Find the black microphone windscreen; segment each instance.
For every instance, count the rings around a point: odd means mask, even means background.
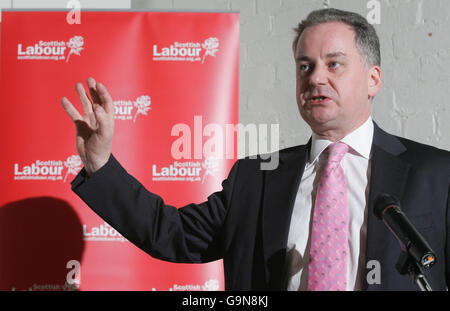
[[[378,196],[375,201],[374,206],[374,213],[381,221],[383,217],[383,212],[387,206],[391,205],[395,205],[400,206],[399,200],[395,197],[389,194],[383,193]]]

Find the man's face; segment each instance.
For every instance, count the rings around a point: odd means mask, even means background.
[[[299,110],[301,115],[315,133],[326,136],[330,132],[346,134],[360,126],[370,115],[369,83],[370,75],[364,65],[355,43],[355,33],[351,27],[343,23],[335,22],[321,24],[309,27],[304,30],[299,39],[295,54],[296,70],[296,94]]]

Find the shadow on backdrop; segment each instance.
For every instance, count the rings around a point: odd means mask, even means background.
[[[9,203],[0,207],[0,290],[76,290],[78,286],[67,283],[68,276],[73,279],[74,273],[70,273],[71,269],[66,267],[67,263],[72,260],[81,261],[84,248],[83,234],[81,221],[72,207],[67,202],[60,199],[49,197],[35,197]]]

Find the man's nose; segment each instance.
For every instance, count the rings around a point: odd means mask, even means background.
[[[315,67],[311,74],[310,73],[309,81],[311,85],[320,85],[327,84],[328,80],[328,69],[323,66],[315,66]]]

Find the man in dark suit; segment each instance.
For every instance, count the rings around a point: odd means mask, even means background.
[[[165,205],[162,198],[148,191],[121,166],[111,153],[114,124],[113,102],[104,86],[90,78],[87,82],[92,98],[91,103],[81,84],[76,85],[85,113],[83,117],[64,97],[61,103],[77,127],[77,148],[85,167],[72,183],[72,188],[93,210],[132,242],[152,256],[166,261],[202,263],[224,258],[226,290],[418,290],[409,277],[400,275],[394,267],[401,250],[397,240],[373,213],[374,200],[380,193],[389,193],[400,199],[403,210],[436,253],[437,261],[433,268],[425,272],[433,290],[445,290],[450,282],[450,157],[449,152],[391,135],[379,128],[370,116],[372,100],[381,88],[381,74],[378,38],[372,26],[358,14],[331,9],[313,11],[298,27],[294,47],[297,76],[297,100],[300,113],[313,131],[308,144],[279,150],[279,166],[272,170],[261,170],[262,158],[237,160],[223,184],[222,191],[214,193],[202,204],[191,204],[179,209]]]

